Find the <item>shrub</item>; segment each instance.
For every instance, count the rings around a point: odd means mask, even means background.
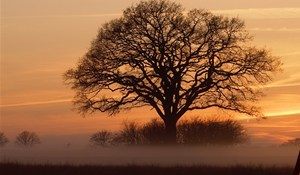
[[[142,140],[144,144],[161,144],[165,143],[166,134],[165,131],[165,126],[163,122],[158,120],[159,119],[152,119],[151,121],[143,125],[140,129],[140,131],[139,131],[142,137]]]
[[[238,122],[234,120],[229,119],[223,120],[218,119],[204,120],[197,118],[190,120],[184,120],[179,122],[177,126],[177,143],[182,144],[189,144],[212,145],[229,145],[241,143],[247,140],[247,136],[245,130],[242,125]],[[123,127],[119,132],[115,134],[111,134],[111,143],[115,144],[138,145],[153,145],[162,144],[166,143],[166,132],[164,123],[158,119],[152,119],[151,121],[142,125],[139,125],[135,122],[124,122]],[[100,140],[102,139],[104,144],[110,137],[105,137],[106,133],[103,132]],[[101,144],[102,146],[102,141],[96,141]]]
[[[224,145],[237,144],[246,141],[247,137],[245,130],[242,125],[238,122],[234,120],[229,119],[223,120],[216,119],[208,120],[204,120],[197,118],[190,120],[185,120],[180,122],[177,127],[178,131],[177,132],[177,138],[179,143],[188,144],[214,145]]]
[[[136,122],[130,122],[127,121],[123,122],[123,128],[119,132],[115,134],[113,141],[114,144],[121,144],[134,145],[141,144],[142,142],[141,134],[140,132],[140,128]]]
[[[97,132],[93,134],[92,134],[89,140],[93,145],[102,146],[104,146],[110,144],[112,140],[112,133],[106,130],[102,130]]]

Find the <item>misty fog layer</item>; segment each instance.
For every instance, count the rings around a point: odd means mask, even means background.
[[[223,166],[236,165],[260,165],[269,166],[273,165],[280,166],[294,166],[298,153],[299,149],[295,147],[256,147],[244,146],[222,147],[210,147],[188,146],[182,146],[170,147],[166,146],[162,147],[155,146],[149,147],[122,146],[114,147],[93,147],[91,146],[75,147],[71,145],[67,145],[64,147],[48,147],[44,145],[40,145],[32,148],[12,147],[6,147],[0,148],[0,162],[16,162],[38,164],[71,164],[112,165],[126,165],[130,164],[141,165],[158,165],[162,166],[183,165],[198,165],[198,164]]]

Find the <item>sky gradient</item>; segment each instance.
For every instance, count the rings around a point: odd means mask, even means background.
[[[102,24],[122,15],[122,10],[139,1],[136,0],[66,0],[62,1],[58,0],[1,0],[1,100],[0,107],[1,113],[0,130],[10,137],[14,137],[18,133],[24,130],[34,131],[40,134],[49,136],[62,135],[89,134],[102,129],[116,130],[125,119],[142,122],[158,116],[148,109],[138,109],[122,113],[110,119],[106,114],[99,112],[84,118],[74,111],[71,103],[74,92],[64,85],[62,75],[66,70],[75,66],[79,59],[88,49],[93,38],[95,38],[98,30]],[[259,121],[249,118],[242,121],[251,135],[257,143],[279,143],[300,136],[300,14],[300,0],[256,0],[250,1],[242,0],[209,0],[190,1],[176,0],[188,10],[194,8],[205,8],[215,13],[228,16],[239,17],[245,21],[246,27],[250,34],[254,36],[253,45],[265,48],[271,51],[273,55],[281,57],[283,64],[283,72],[277,74],[273,82],[264,87],[266,95],[259,103],[268,119]],[[186,116],[207,115],[206,111],[199,111]]]

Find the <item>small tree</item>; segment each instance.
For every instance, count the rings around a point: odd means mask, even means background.
[[[0,132],[0,145],[1,147],[8,143],[9,141],[7,137],[5,136],[3,132]]]
[[[37,144],[40,144],[41,142],[37,134],[33,132],[25,131],[21,132],[16,138],[16,142],[14,142],[18,145],[29,147],[31,147]]]
[[[91,135],[90,139],[89,140],[93,145],[102,146],[104,146],[110,143],[112,139],[112,133],[106,130],[102,130],[102,131],[97,132]]]

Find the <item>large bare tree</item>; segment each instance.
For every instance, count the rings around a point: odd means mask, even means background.
[[[250,45],[251,37],[245,29],[244,22],[238,18],[230,18],[219,15],[215,15],[205,10],[196,9],[186,12],[181,5],[165,0],[150,0],[141,2],[124,10],[123,16],[105,24],[100,28],[97,38],[93,41],[89,50],[81,60],[76,68],[68,70],[65,75],[67,81],[77,93],[75,101],[79,111],[83,113],[97,111],[108,112],[111,116],[123,110],[146,106],[151,106],[164,121],[169,141],[175,143],[176,135],[176,122],[188,111],[216,107],[252,115],[260,115],[259,110],[254,104],[259,98],[261,94],[259,86],[264,84],[271,80],[271,73],[277,71],[281,63],[267,51]]]

